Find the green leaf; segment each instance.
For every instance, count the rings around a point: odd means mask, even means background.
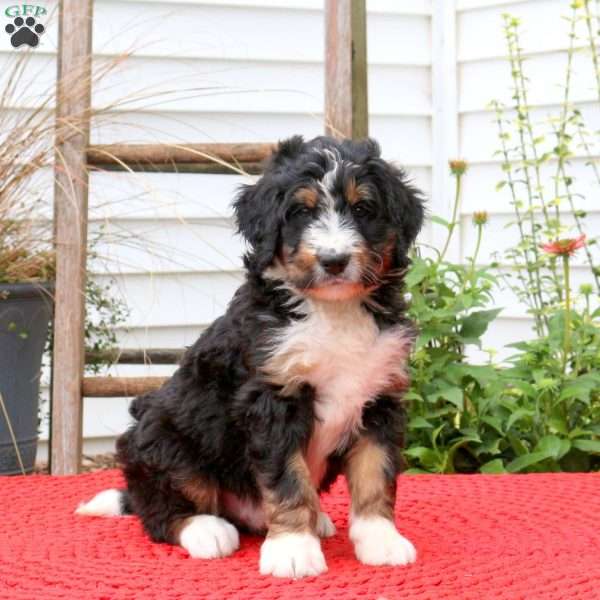
[[[590,399],[590,395],[594,390],[598,388],[598,383],[594,377],[586,374],[581,376],[577,379],[565,385],[559,397],[559,400],[570,399],[577,399],[589,405]]]
[[[499,417],[491,416],[484,416],[480,418],[483,422],[487,424],[494,429],[501,435],[504,435],[504,432],[502,428],[502,421]]]
[[[484,464],[480,468],[480,472],[486,474],[501,474],[507,472],[501,459],[494,459]]]
[[[559,417],[552,417],[548,419],[548,424],[549,428],[555,430],[556,432],[566,436],[569,432],[566,424],[563,418]]]
[[[419,446],[415,447],[412,447],[405,450],[405,454],[410,457],[418,459],[426,468],[434,468],[437,466],[439,457],[437,453],[430,448]]]
[[[551,454],[544,452],[533,452],[531,453],[522,455],[512,461],[506,466],[506,470],[511,473],[519,472],[543,461],[551,457]]]
[[[428,219],[432,222],[443,226],[447,228],[450,228],[450,223],[446,220],[441,217],[434,215]]]
[[[476,450],[475,452],[477,456],[484,454],[490,454],[494,456],[501,453],[502,449],[503,438],[499,437],[485,440]]]
[[[464,339],[479,339],[487,329],[490,322],[494,320],[501,311],[503,309],[491,309],[493,310],[475,311],[463,319],[460,331],[460,336]]]
[[[433,425],[427,421],[427,420],[420,416],[416,416],[411,419],[408,424],[409,429],[416,429],[433,428]]]
[[[507,436],[512,448],[517,455],[520,456],[526,455],[528,453],[528,449],[525,445],[518,437],[514,435],[509,433]]]
[[[455,406],[461,411],[464,410],[463,389],[456,386],[449,386],[449,385],[440,388],[435,392],[427,396],[429,401],[434,402],[441,398],[446,400]]]
[[[534,449],[535,452],[540,452],[549,454],[553,458],[557,460],[561,459],[571,448],[571,444],[569,440],[559,438],[553,435],[548,435],[541,438]]]
[[[600,441],[594,440],[584,440],[578,439],[573,442],[573,446],[578,449],[588,453],[600,454]]]
[[[419,283],[428,275],[429,269],[429,265],[424,260],[414,262],[412,267],[407,274],[405,280],[406,286],[410,288],[415,286]]]
[[[410,400],[422,402],[424,401],[424,399],[421,395],[414,391],[411,390],[404,394],[404,400],[408,401]]]
[[[531,410],[522,408],[517,410],[511,414],[507,421],[506,428],[508,430],[516,423],[524,418],[533,416],[534,412]]]
[[[447,368],[447,373],[457,381],[461,381],[463,377],[470,377],[476,381],[482,387],[487,385],[498,377],[497,373],[493,367],[488,365],[470,365],[462,363],[454,363]]]
[[[498,191],[502,189],[507,183],[504,179],[503,181],[499,181],[496,185],[496,191]]]

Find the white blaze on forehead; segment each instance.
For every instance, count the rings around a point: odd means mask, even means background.
[[[304,238],[306,243],[314,249],[317,253],[322,252],[338,253],[339,254],[347,253],[349,254],[361,244],[362,239],[359,233],[352,224],[336,211],[333,206],[328,206],[320,216],[307,230]]]
[[[322,186],[326,193],[333,189],[337,175],[340,164],[342,164],[336,161],[326,173],[323,177],[322,182]]]

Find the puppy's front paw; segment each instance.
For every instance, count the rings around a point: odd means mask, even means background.
[[[180,545],[187,550],[192,558],[202,558],[207,559],[224,557],[233,553],[239,546],[239,535],[237,529],[226,520],[212,515],[197,515],[188,519],[179,536]]]
[[[325,559],[321,549],[319,539],[310,533],[284,533],[273,537],[267,537],[261,546],[259,567],[261,574],[282,577],[298,578],[306,576],[315,576],[327,571]]]
[[[319,512],[317,520],[316,530],[319,537],[324,538],[332,537],[336,532],[336,528],[328,514],[323,512]]]
[[[406,565],[416,561],[416,550],[411,542],[400,534],[392,521],[378,516],[371,517],[358,517],[353,520],[349,534],[354,544],[356,556],[362,563],[370,565]]]

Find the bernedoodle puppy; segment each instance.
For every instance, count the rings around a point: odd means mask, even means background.
[[[404,313],[403,276],[409,263],[407,253],[422,225],[424,210],[420,193],[407,182],[404,172],[382,159],[376,141],[339,141],[323,136],[307,142],[298,136],[280,143],[257,183],[243,187],[234,204],[238,228],[250,246],[245,258],[246,280],[234,296],[225,315],[217,319],[187,351],[178,370],[162,388],[134,399],[130,409],[134,422],[118,441],[118,454],[128,489],[103,491],[76,511],[86,515],[137,514],[152,541],[180,544],[193,557],[209,559],[229,555],[239,547],[238,529],[267,534],[260,551],[260,573],[283,577],[318,575],[327,570],[319,538],[335,534],[334,524],[320,508],[319,495],[343,472],[352,495],[349,533],[358,559],[368,565],[404,565],[416,559],[415,547],[394,527],[394,509],[405,415],[400,399],[407,385],[407,358],[416,332]]]

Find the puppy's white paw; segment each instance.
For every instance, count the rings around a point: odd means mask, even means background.
[[[179,538],[180,545],[187,550],[192,558],[202,558],[207,559],[224,557],[229,555],[239,548],[239,535],[237,530],[234,526],[224,519],[211,515],[198,515],[188,519],[186,525],[182,528]]]
[[[316,527],[318,536],[322,538],[326,538],[331,537],[336,534],[336,528],[328,514],[323,512],[319,512],[317,520],[317,525]]]
[[[370,565],[405,565],[415,562],[417,554],[413,544],[399,533],[392,521],[378,516],[371,517],[358,517],[353,519],[349,534],[354,544],[356,557],[363,563]]]
[[[321,549],[319,539],[310,533],[286,533],[271,537],[267,537],[261,546],[259,567],[261,574],[282,577],[298,578],[306,576],[315,576],[327,571],[325,559]]]

